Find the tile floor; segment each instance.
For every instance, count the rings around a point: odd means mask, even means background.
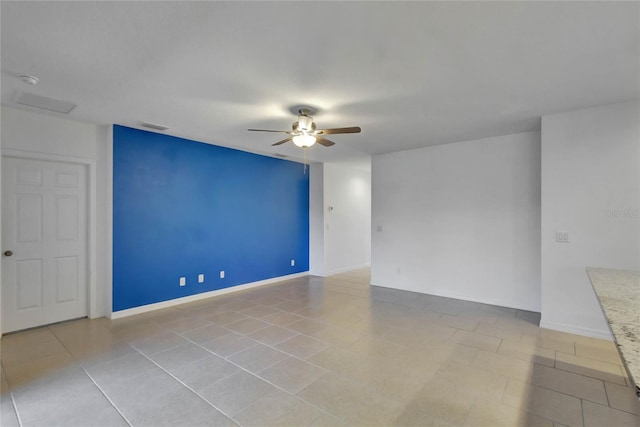
[[[369,271],[359,270],[327,278],[307,277],[118,320],[78,320],[5,336],[0,342],[2,369],[1,426],[49,426],[305,426],[640,426],[640,408],[612,343],[538,328],[537,313],[369,286]]]

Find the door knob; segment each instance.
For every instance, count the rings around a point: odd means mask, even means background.
[[[8,250],[4,252],[4,255],[8,257],[12,256],[13,254],[14,253],[10,250]]]

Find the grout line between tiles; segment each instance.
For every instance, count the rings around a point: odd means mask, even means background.
[[[109,397],[105,392],[81,363],[55,333],[53,330],[52,333],[60,343],[64,347],[66,352],[72,357],[74,361],[77,365],[87,376],[100,392],[107,400],[115,410],[116,410],[129,426],[132,426],[131,422],[127,418]],[[135,347],[134,350],[139,351]]]

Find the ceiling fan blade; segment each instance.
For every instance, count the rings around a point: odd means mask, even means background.
[[[317,143],[326,147],[329,147],[336,144],[334,142],[322,137],[318,136],[317,138],[316,136],[316,143]]]
[[[319,130],[318,129],[317,134],[321,135],[332,134],[339,134],[356,133],[360,133],[362,128],[358,127],[346,127],[344,128],[339,128],[327,129]]]
[[[277,146],[283,144],[292,140],[293,138],[294,137],[290,137],[283,140],[277,142],[271,145],[273,146]]]
[[[290,131],[274,130],[256,129],[246,129],[249,131],[270,132],[281,133],[290,133]]]

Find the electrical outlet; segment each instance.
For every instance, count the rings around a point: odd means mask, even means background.
[[[199,274],[198,277],[198,283],[204,283],[204,274]]]
[[[181,287],[186,285],[186,277],[180,277],[179,282],[179,284]]]
[[[295,260],[293,259],[292,258],[290,263],[292,267],[295,266]]]
[[[224,279],[225,277],[225,271],[220,271],[220,279]]]
[[[556,242],[560,242],[567,243],[569,242],[569,237],[568,232],[564,231],[557,231],[556,234]]]

